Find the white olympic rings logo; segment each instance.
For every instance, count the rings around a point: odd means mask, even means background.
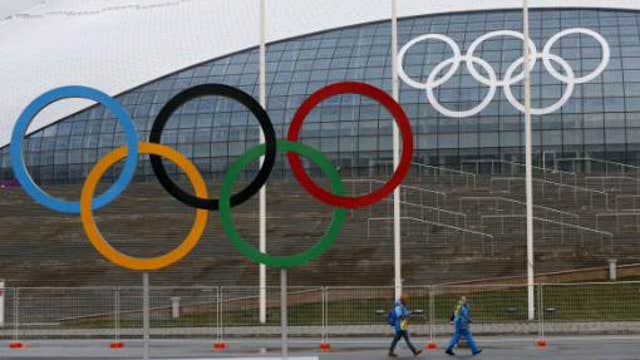
[[[398,75],[405,83],[414,88],[426,90],[427,98],[430,104],[443,115],[456,118],[463,118],[475,115],[485,109],[493,99],[498,87],[502,87],[506,98],[518,111],[525,112],[524,105],[519,102],[511,91],[511,86],[524,79],[524,71],[514,76],[516,69],[524,63],[524,56],[519,58],[510,65],[505,72],[504,79],[499,79],[491,64],[480,58],[473,55],[482,42],[488,39],[502,36],[513,37],[524,41],[524,35],[520,32],[509,30],[500,30],[486,33],[475,40],[468,49],[465,55],[462,55],[460,48],[454,40],[447,36],[440,34],[428,34],[419,36],[406,43],[398,53]],[[544,66],[553,77],[566,85],[563,95],[558,101],[544,108],[532,108],[531,113],[535,115],[542,115],[551,113],[562,107],[572,95],[575,85],[591,81],[600,75],[608,65],[610,58],[610,46],[603,36],[592,30],[584,28],[570,28],[557,33],[548,40],[540,54],[531,39],[528,45],[530,49],[531,59],[529,69],[532,69],[540,58]],[[488,86],[489,90],[483,100],[476,106],[470,109],[462,111],[454,111],[443,106],[434,94],[434,89],[451,79],[460,66],[462,61],[466,62],[466,67],[473,78],[482,84]],[[600,45],[602,49],[602,59],[598,66],[590,73],[581,77],[576,77],[572,67],[561,57],[551,53],[551,49],[562,37],[574,34],[583,34],[593,37]],[[438,40],[443,42],[451,48],[454,56],[437,64],[428,77],[425,83],[419,82],[414,80],[406,74],[403,64],[404,57],[409,49],[416,44],[428,40]],[[563,68],[565,75],[561,74],[551,65],[552,60]],[[489,77],[483,76],[476,68],[475,64],[480,65]],[[448,65],[449,67],[442,77],[436,78]]]

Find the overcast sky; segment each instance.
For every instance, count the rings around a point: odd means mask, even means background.
[[[3,18],[14,13],[28,9],[37,4],[43,2],[43,0],[0,0],[0,18]]]

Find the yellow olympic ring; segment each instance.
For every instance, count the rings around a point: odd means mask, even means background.
[[[199,241],[206,227],[208,214],[207,210],[197,209],[194,224],[190,232],[180,245],[168,253],[154,258],[140,258],[129,256],[120,252],[105,241],[97,227],[93,217],[92,202],[97,184],[106,171],[116,163],[127,157],[127,147],[123,146],[113,151],[100,160],[90,172],[82,189],[80,201],[80,212],[82,225],[91,243],[102,256],[114,264],[130,270],[141,271],[149,271],[158,270],[172,265],[188,255]],[[183,170],[194,187],[195,195],[200,198],[208,198],[206,184],[194,164],[183,155],[169,147],[158,144],[148,143],[139,143],[139,154],[145,154],[158,155],[171,161]]]

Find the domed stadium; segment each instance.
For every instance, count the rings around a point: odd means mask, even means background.
[[[0,96],[0,358],[62,359],[279,359],[302,360],[403,358],[408,350],[417,358],[424,349],[434,359],[468,352],[494,359],[535,358],[636,359],[640,329],[640,140],[640,2],[627,0],[462,0],[445,2],[417,0],[20,0],[0,0]]]
[[[397,31],[401,55],[398,101],[412,125],[414,149],[410,172],[400,188],[403,279],[405,284],[432,284],[491,279],[523,279],[526,274],[525,199],[525,153],[522,10],[513,6],[447,5],[425,8],[416,1],[401,2]],[[10,131],[23,108],[43,92],[62,85],[92,85],[112,95],[130,113],[140,141],[148,141],[155,118],[174,96],[193,86],[212,83],[230,85],[260,99],[259,38],[250,30],[238,29],[238,39],[217,41],[216,31],[243,14],[254,21],[254,10],[238,5],[228,18],[206,23],[203,12],[216,12],[210,3],[185,1],[109,8],[75,2],[72,12],[60,5],[44,5],[4,18],[5,28],[23,32],[7,43],[6,51],[15,50],[21,40],[26,46],[2,72],[6,74],[29,59],[35,66],[15,74],[6,90],[10,102],[5,107],[0,155],[3,215],[1,225],[0,277],[25,285],[61,284],[68,285],[138,283],[137,275],[114,267],[98,255],[87,240],[78,218],[57,214],[32,201],[16,184],[9,154]],[[640,45],[640,8],[624,7],[625,1],[611,1],[598,7],[576,6],[577,0],[536,7],[535,0],[530,12],[533,185],[536,274],[548,274],[606,268],[610,258],[622,265],[638,263],[637,233],[640,192]],[[283,30],[274,30],[266,45],[265,106],[279,140],[286,139],[292,118],[306,98],[327,85],[345,81],[363,82],[392,94],[392,33],[387,8],[358,12],[345,3],[343,15],[333,17],[321,4]],[[126,143],[125,133],[112,112],[102,105],[67,101],[37,117],[23,143],[24,162],[35,183],[55,196],[76,201],[89,172],[101,158]],[[362,195],[383,185],[393,173],[393,117],[384,106],[365,96],[347,94],[330,97],[314,108],[306,118],[299,141],[322,152],[338,170],[348,193]],[[217,194],[224,175],[233,162],[260,141],[260,127],[254,115],[240,103],[217,96],[206,96],[184,103],[166,122],[160,141],[191,159],[207,182],[210,194]],[[140,156],[134,180],[118,200],[98,212],[97,222],[110,244],[131,255],[156,256],[176,246],[192,226],[194,209],[177,201],[160,186],[148,157]],[[390,197],[373,206],[351,211],[334,247],[321,258],[290,273],[293,285],[391,285],[394,279],[393,203]],[[334,209],[315,200],[298,185],[283,154],[279,154],[266,187],[268,248],[271,254],[289,255],[308,248],[324,235]],[[175,266],[154,274],[154,283],[181,284],[256,285],[259,267],[242,257],[226,239],[217,214],[212,211],[205,235],[191,255]],[[233,209],[239,231],[256,247],[258,236],[258,196]],[[190,37],[178,41],[162,39],[173,25],[193,19]],[[285,11],[274,4],[272,26],[300,10],[290,1]],[[165,161],[170,177],[186,190],[190,186],[179,168]],[[253,179],[260,164],[254,161],[236,185],[236,190]],[[122,162],[101,178],[102,189],[122,173]],[[54,47],[42,43],[42,35],[53,28],[61,42]],[[25,91],[20,78],[36,74],[35,85]],[[64,56],[84,47],[89,55],[81,60]],[[314,177],[323,177],[311,163],[304,164]],[[55,65],[44,69],[42,57],[49,56]],[[147,56],[159,66],[136,63]],[[322,27],[309,19],[324,15]],[[143,33],[125,37],[137,25]],[[277,273],[269,271],[269,281],[275,281]]]

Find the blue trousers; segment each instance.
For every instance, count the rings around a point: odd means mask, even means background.
[[[475,342],[471,332],[468,328],[457,328],[456,326],[454,334],[451,340],[447,349],[448,351],[452,351],[454,347],[458,345],[459,341],[464,337],[465,340],[474,355],[479,351],[479,350]]]
[[[389,353],[393,353],[397,344],[402,337],[405,341],[407,345],[414,355],[417,353],[417,349],[415,347],[411,342],[409,338],[408,332],[403,330],[397,330],[396,332],[393,340],[390,347]]]

